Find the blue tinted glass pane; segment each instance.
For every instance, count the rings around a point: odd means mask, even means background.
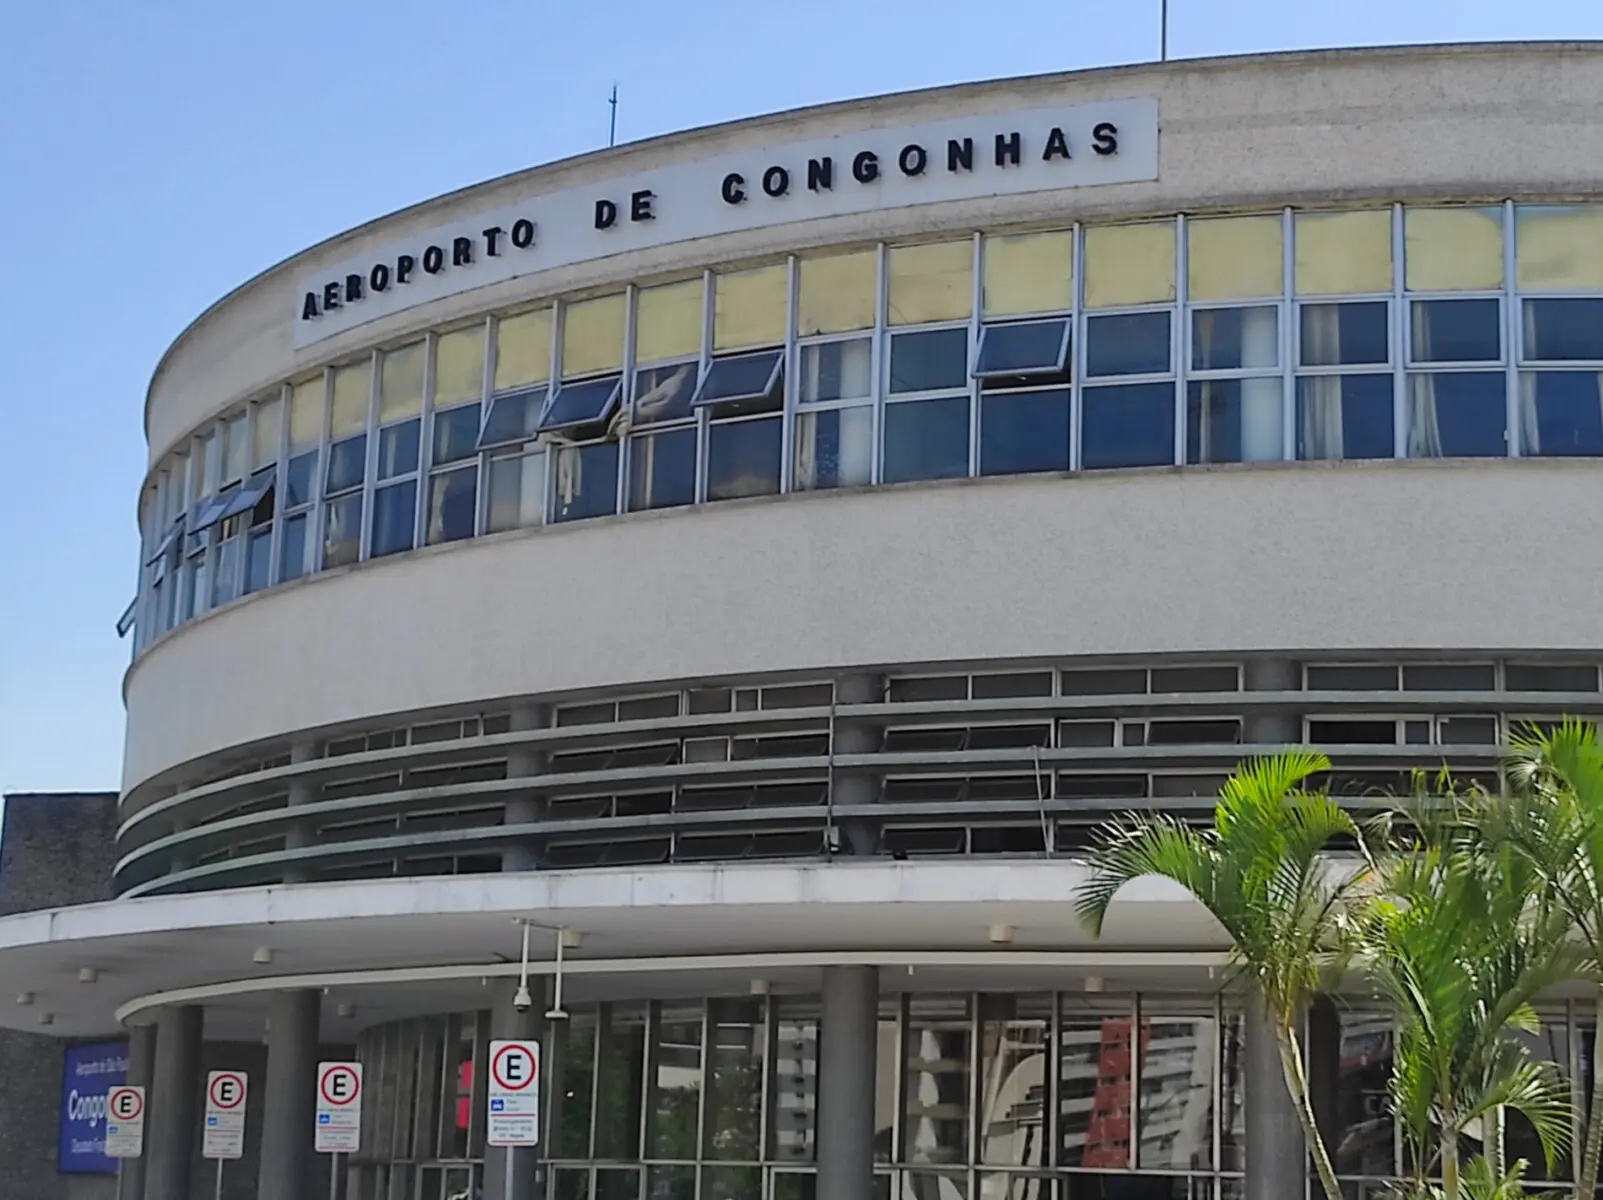
[[[1193,313],[1192,367],[1199,370],[1225,370],[1247,368],[1274,367],[1279,363],[1278,332],[1278,310],[1271,306],[1256,306],[1243,308],[1205,309]]]
[[[1191,464],[1248,461],[1274,461],[1283,457],[1283,392],[1281,380],[1275,377],[1259,379],[1195,381],[1188,386],[1186,461]]]
[[[1525,453],[1535,456],[1603,456],[1603,403],[1600,399],[1599,374],[1592,372],[1544,372],[1525,376],[1522,427]]]
[[[617,506],[617,494],[619,445],[612,441],[577,447],[565,447],[558,451],[553,467],[555,478],[553,520],[566,521],[613,514]]]
[[[1349,365],[1386,363],[1389,358],[1388,304],[1384,301],[1334,304],[1304,304],[1301,309],[1301,362],[1305,365]]]
[[[1462,362],[1497,361],[1501,355],[1501,304],[1495,299],[1415,301],[1413,305],[1411,323],[1411,353],[1414,360],[1420,362]]]
[[[1081,464],[1084,469],[1095,469],[1172,464],[1174,460],[1174,422],[1175,394],[1173,385],[1158,383],[1089,388],[1083,392]]]
[[[418,464],[420,441],[420,420],[415,419],[380,430],[378,476],[380,480],[415,471]]]
[[[475,526],[478,472],[476,465],[434,475],[430,478],[427,541],[432,544],[473,537]]]
[[[1170,368],[1170,314],[1166,312],[1119,314],[1090,317],[1087,322],[1086,334],[1087,376],[1109,376],[1168,372]]]
[[[472,456],[476,451],[479,434],[480,416],[480,405],[475,403],[435,413],[433,428],[433,464],[440,465]]]
[[[636,422],[662,422],[685,417],[691,414],[691,402],[694,395],[698,369],[696,363],[683,363],[667,366],[642,369],[636,373],[634,409]]]
[[[1507,452],[1507,381],[1501,372],[1471,373],[1447,373],[1413,376],[1410,380],[1409,431],[1409,455],[1416,457],[1449,457],[1504,456]]]
[[[1300,378],[1298,382],[1297,446],[1299,460],[1336,459],[1388,458],[1394,455],[1393,382],[1389,374]]]
[[[290,460],[286,469],[286,507],[293,508],[310,502],[314,497],[314,489],[318,452],[314,450],[302,454]]]
[[[362,485],[365,471],[365,435],[359,435],[333,444],[331,448],[325,487],[328,495]]]
[[[892,394],[967,387],[968,330],[962,328],[898,334],[891,337],[889,389]]]
[[[287,519],[284,524],[284,539],[280,572],[281,582],[298,578],[305,573],[309,514],[303,514]]]
[[[635,438],[630,440],[630,487],[629,506],[632,511],[691,504],[695,501],[697,431],[693,426]]]
[[[967,395],[927,401],[898,403],[885,406],[884,460],[883,481],[887,483],[968,476],[969,470],[969,401]]]
[[[873,451],[873,410],[866,406],[801,413],[796,428],[796,488],[804,490],[866,485],[871,482]]]
[[[379,489],[375,492],[371,555],[377,557],[413,549],[416,518],[416,480],[409,480],[403,483]]]
[[[1603,299],[1533,299],[1525,301],[1525,329],[1524,354],[1527,359],[1553,361],[1603,359]]]
[[[523,440],[532,436],[539,411],[547,397],[547,388],[543,384],[535,389],[491,397],[488,417],[476,444],[481,448]]]
[[[979,375],[1008,375],[1054,372],[1062,368],[1066,345],[1067,320],[988,326],[984,332],[975,373]]]
[[[987,394],[981,399],[980,474],[989,475],[1068,470],[1070,454],[1070,394],[1066,389],[1049,391]]]
[[[773,494],[779,492],[782,430],[781,418],[777,416],[736,422],[715,422],[709,430],[707,497],[709,501]]]
[[[619,393],[619,380],[615,377],[585,382],[561,385],[540,425],[541,429],[552,430],[594,424],[605,420],[609,415]]]
[[[270,529],[251,534],[249,540],[245,568],[244,593],[250,593],[260,590],[268,585],[272,537]]]
[[[767,395],[782,353],[775,351],[715,360],[710,366],[697,399],[698,404],[761,397]]]
[[[362,495],[356,494],[324,504],[324,529],[323,568],[328,569],[354,563],[359,560],[362,507]]]

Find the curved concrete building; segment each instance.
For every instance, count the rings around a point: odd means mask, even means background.
[[[1170,1200],[1291,1195],[1302,1166],[1276,1060],[1228,985],[1220,932],[1173,890],[1135,887],[1094,944],[1072,919],[1079,853],[1107,815],[1136,809],[1204,814],[1223,775],[1254,746],[1318,744],[1354,801],[1425,766],[1493,780],[1511,721],[1603,711],[1594,512],[1603,500],[1603,46],[1552,43],[1320,52],[1149,65],[975,84],[824,106],[672,135],[527,170],[378,219],[271,268],[203,313],[162,359],[145,400],[150,449],[113,902],[0,920],[0,983],[35,1000],[2,1020],[83,1037],[127,1026],[152,1091],[149,1145],[122,1194],[167,1199],[194,1187],[202,1040],[269,1041],[259,1106],[262,1198],[327,1190],[332,1164],[311,1156],[317,1044],[351,1047],[367,1078],[361,1147],[331,1170],[350,1199],[543,1196],[553,1200]],[[1310,1018],[1311,1070],[1356,1196],[1393,1169],[1395,1146],[1374,1094],[1390,1036],[1383,1015],[1333,1009]],[[514,1035],[543,1040],[541,1145],[514,1158],[486,1141],[488,1041]],[[533,1008],[516,1007],[525,921]],[[1584,1037],[1562,1004],[1547,1016],[1572,1048]]]

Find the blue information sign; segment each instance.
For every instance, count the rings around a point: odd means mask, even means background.
[[[116,1173],[118,1163],[105,1155],[106,1110],[108,1089],[126,1082],[128,1051],[127,1042],[111,1042],[66,1047],[59,1126],[58,1168],[63,1173]]]

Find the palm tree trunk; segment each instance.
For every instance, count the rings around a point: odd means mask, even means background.
[[[1306,1142],[1327,1200],[1344,1200],[1327,1149],[1319,1132],[1311,1105],[1300,1045],[1293,1025],[1280,1018],[1277,1013],[1274,1023],[1284,1078],[1304,1133]]]
[[[1444,1200],[1458,1200],[1460,1188],[1458,1148],[1458,1134],[1456,1130],[1443,1130],[1441,1141],[1441,1149],[1443,1192]]]
[[[1577,1180],[1576,1196],[1590,1200],[1595,1196],[1598,1176],[1600,1151],[1603,1151],[1603,1035],[1603,997],[1603,986],[1600,986],[1598,999],[1595,1004],[1595,1019],[1591,1077],[1589,1084],[1589,1109],[1586,1121],[1586,1131]]]

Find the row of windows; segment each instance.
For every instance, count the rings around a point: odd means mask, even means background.
[[[968,476],[1185,463],[1404,456],[1603,455],[1603,212],[1603,206],[1506,205],[1185,219],[862,249],[719,273],[507,314],[385,349],[294,382],[202,431],[164,463],[144,498],[145,569],[134,615],[140,645],[213,606],[317,570],[520,526],[772,493]]]

